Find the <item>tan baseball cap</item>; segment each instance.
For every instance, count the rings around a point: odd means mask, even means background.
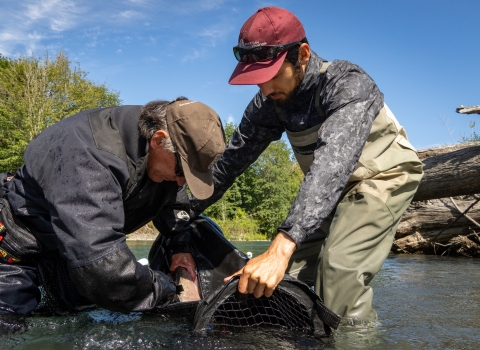
[[[225,139],[223,127],[219,117],[214,110],[200,102],[188,100],[180,100],[168,104],[166,116],[168,132],[175,147],[180,157],[185,177],[189,188],[192,194],[198,199],[206,199],[212,195],[214,188],[211,167],[215,161],[219,160],[225,149]]]

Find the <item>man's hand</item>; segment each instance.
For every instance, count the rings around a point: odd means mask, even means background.
[[[192,278],[192,281],[195,281],[197,277],[195,270],[196,269],[196,265],[191,254],[189,253],[177,253],[172,256],[172,262],[169,269],[172,273],[176,268],[180,266],[185,268],[188,271]]]
[[[289,236],[280,231],[266,252],[259,256],[249,261],[243,268],[232,275],[224,279],[225,283],[235,275],[241,274],[238,286],[239,292],[245,294],[253,294],[258,298],[263,295],[270,297],[278,284],[283,278],[290,258],[296,248],[296,244]]]

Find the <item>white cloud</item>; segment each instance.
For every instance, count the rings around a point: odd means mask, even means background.
[[[172,25],[171,20],[176,25],[183,22],[183,15],[188,16],[195,13],[213,10],[217,9],[229,0],[178,0],[174,2],[167,0],[126,0],[118,2],[99,2],[95,0],[23,0],[19,1],[2,1],[0,16],[0,53],[6,56],[13,56],[50,45],[65,48],[65,44],[70,41],[75,42],[77,38],[91,38],[84,45],[88,47],[100,47],[106,41],[111,41],[122,37],[127,31],[135,38],[140,31],[139,20],[142,20],[142,28],[148,28],[151,32],[159,27],[169,29]],[[200,46],[197,50],[185,57],[184,61],[194,60],[206,54],[204,48],[216,46],[219,40],[223,39],[228,32],[228,21],[221,25],[212,26],[200,31],[196,30],[188,35],[202,39],[193,46]],[[145,44],[153,46],[158,38],[148,34]],[[186,28],[186,32],[191,31],[190,21]]]
[[[207,28],[205,28],[195,33],[189,33],[193,37],[199,37],[204,40],[196,41],[195,45],[200,45],[200,48],[194,51],[194,53],[184,58],[182,61],[189,61],[197,59],[205,56],[209,50],[208,48],[217,46],[217,43],[222,41],[229,36],[231,31],[235,29],[232,26],[225,22],[213,25]]]
[[[197,50],[198,49],[193,49],[193,51],[187,55],[182,58],[181,61],[184,62],[192,61],[204,56],[206,51],[204,47],[203,49]]]
[[[0,17],[0,49],[3,54],[7,55],[11,55],[20,49],[22,53],[33,50],[37,47],[45,45],[42,41],[51,38],[58,38],[59,34],[67,30],[74,28],[83,20],[81,16],[85,13],[86,8],[77,6],[75,2],[67,0],[42,0],[38,1],[30,0],[11,2],[3,7]]]
[[[215,27],[203,29],[198,35],[199,36],[207,40],[209,46],[215,47],[218,40],[220,40],[227,36],[229,31],[224,29],[226,29],[226,28],[222,26],[215,26]]]
[[[184,14],[189,14],[207,11],[213,10],[221,7],[227,0],[178,0],[174,2],[169,0],[165,1],[161,1],[161,6],[164,11],[169,12]]]
[[[220,6],[224,4],[225,1],[223,0],[204,0],[200,1],[196,1],[194,2],[199,4],[201,9],[205,11],[220,7]]]
[[[26,12],[23,14],[28,18],[27,23],[32,24],[40,25],[44,24],[54,31],[59,32],[67,30],[76,26],[81,19],[81,15],[86,11],[86,8],[78,7],[73,1],[63,0],[44,0],[42,1],[36,1],[25,4]]]
[[[140,19],[145,17],[143,14],[137,11],[129,10],[121,12],[120,11],[120,16],[127,19]]]

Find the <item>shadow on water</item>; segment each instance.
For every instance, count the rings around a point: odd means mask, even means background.
[[[33,316],[28,319],[28,328],[20,332],[0,336],[1,349],[196,349],[434,349],[476,349],[480,343],[480,260],[447,258],[431,256],[404,255],[389,257],[372,283],[375,293],[374,304],[379,317],[376,323],[367,327],[344,325],[329,339],[317,339],[310,335],[269,329],[250,329],[237,333],[220,332],[197,335],[192,332],[190,324],[185,317],[166,315],[151,315],[136,313],[125,315],[102,310],[96,310],[66,317],[49,317]],[[236,245],[243,251],[251,251],[255,257],[268,247],[269,242],[241,242]],[[147,257],[151,242],[128,242],[137,258]]]

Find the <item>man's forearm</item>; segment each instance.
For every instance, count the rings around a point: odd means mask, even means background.
[[[272,254],[274,253],[278,255],[287,260],[289,260],[296,248],[296,244],[294,240],[290,236],[280,230],[277,235],[272,242],[270,247],[266,250]]]

